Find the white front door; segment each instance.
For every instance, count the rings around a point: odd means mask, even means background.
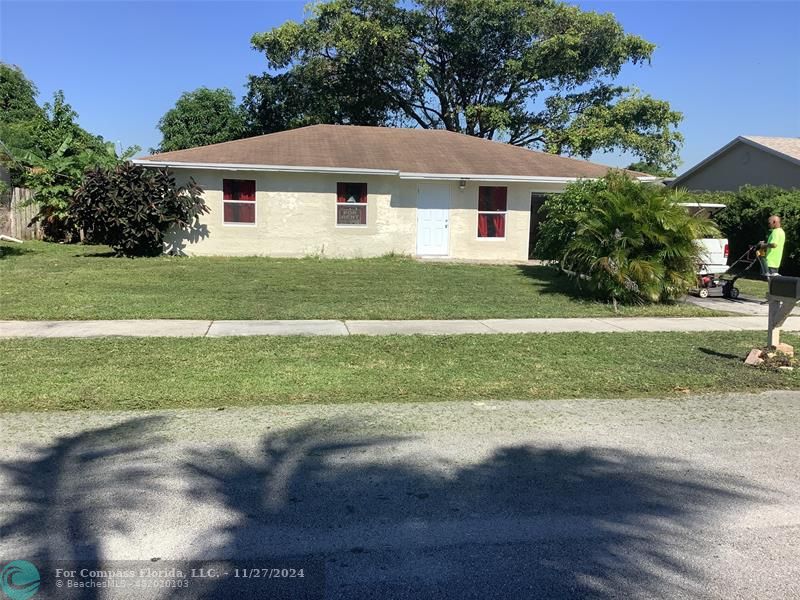
[[[423,256],[447,256],[449,251],[449,221],[450,187],[448,183],[426,183],[418,185],[417,218],[417,254]]]

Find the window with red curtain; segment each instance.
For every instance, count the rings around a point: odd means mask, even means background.
[[[478,211],[478,238],[504,238],[507,209],[507,187],[497,186],[479,186]]]
[[[256,190],[256,182],[252,180],[223,179],[223,222],[227,224],[255,224]]]
[[[338,182],[337,185],[336,224],[344,226],[366,226],[367,222],[367,183]]]

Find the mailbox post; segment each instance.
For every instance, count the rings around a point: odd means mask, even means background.
[[[780,329],[792,310],[800,299],[800,277],[789,277],[776,275],[769,278],[769,289],[767,298],[769,302],[768,346],[775,347],[780,343]]]

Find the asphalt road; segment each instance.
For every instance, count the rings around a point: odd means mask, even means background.
[[[234,597],[382,598],[800,598],[800,434],[800,393],[775,392],[752,396],[613,401],[605,400],[329,405],[144,413],[67,413],[0,415],[0,562],[27,558],[43,571],[40,598],[221,598]],[[55,560],[101,564],[107,569],[148,566],[217,565],[216,576],[184,577],[188,587],[139,590],[115,588],[55,588],[51,568]],[[233,578],[234,568],[305,568],[305,580]]]

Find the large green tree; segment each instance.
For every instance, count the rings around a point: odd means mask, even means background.
[[[38,91],[34,83],[26,77],[19,67],[2,62],[0,62],[0,126],[22,122],[34,122],[43,118],[44,114],[42,109],[36,102]]]
[[[638,161],[628,165],[626,168],[627,170],[645,173],[658,177],[674,177],[675,173],[674,169],[664,169],[658,165],[642,161]]]
[[[18,183],[23,170],[13,162],[10,148],[20,148],[26,150],[35,150],[37,133],[46,123],[45,111],[36,102],[38,91],[34,83],[28,79],[18,67],[0,61],[0,161],[10,170],[13,183]]]
[[[18,67],[0,62],[0,160],[10,169],[12,185],[30,188],[33,192],[38,211],[33,220],[40,223],[47,238],[55,240],[74,239],[77,233],[67,220],[67,209],[75,189],[80,185],[85,169],[94,166],[113,166],[119,160],[113,144],[83,129],[77,122],[78,115],[66,101],[62,90],[55,91],[52,101],[40,106],[36,102],[37,89]],[[121,154],[123,160],[139,150],[134,146]]]
[[[279,123],[298,124],[330,121],[332,112],[342,122],[383,124],[394,117],[423,128],[439,128],[585,158],[599,150],[627,150],[648,163],[668,168],[675,165],[682,138],[675,129],[682,117],[668,103],[614,82],[624,65],[649,63],[655,45],[624,31],[613,15],[590,12],[553,0],[332,0],[312,5],[310,14],[302,23],[290,22],[252,37],[253,47],[265,53],[269,67],[287,76],[299,97],[281,106],[285,94],[259,96],[255,89],[265,78],[251,79],[250,119],[268,130],[272,125],[260,120],[281,111]]]
[[[328,73],[325,64],[315,64],[308,67],[298,66],[288,72],[277,74],[264,73],[259,76],[249,76],[247,96],[243,99],[242,107],[246,116],[248,134],[257,135],[315,124],[385,125],[391,122],[395,113],[384,97],[374,93],[374,86],[366,76],[353,77],[339,73]]]
[[[202,87],[193,91],[183,93],[172,108],[159,121],[158,126],[162,134],[162,141],[156,151],[164,152],[228,141],[241,138],[245,135],[244,118],[232,92],[228,88],[211,89]]]
[[[101,137],[90,134],[77,123],[77,114],[66,101],[63,92],[59,90],[54,93],[52,101],[39,106],[36,100],[39,91],[17,66],[0,63],[0,136],[7,153],[13,154],[17,151],[31,151],[41,155],[48,155],[57,151],[67,137],[71,138],[71,146],[78,152],[93,150],[105,152],[105,143]]]

